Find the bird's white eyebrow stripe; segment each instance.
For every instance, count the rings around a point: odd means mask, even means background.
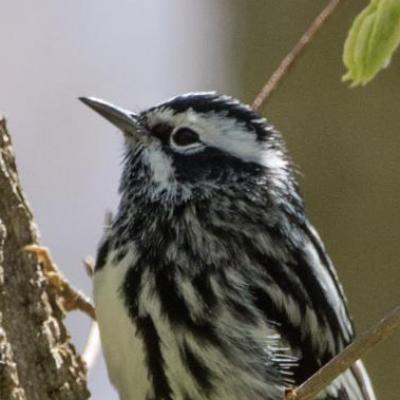
[[[148,113],[149,124],[155,125],[160,122],[166,123],[175,127],[185,126],[196,129],[200,136],[202,142],[208,145],[229,153],[238,158],[246,162],[254,162],[274,170],[276,178],[285,179],[287,163],[286,157],[276,149],[269,149],[268,144],[258,141],[257,136],[251,134],[248,130],[247,126],[233,118],[227,118],[219,113],[215,112],[210,112],[206,114],[198,114],[193,110],[189,109],[184,112],[178,113],[164,106]],[[253,121],[260,124],[265,124],[265,119],[261,117]]]

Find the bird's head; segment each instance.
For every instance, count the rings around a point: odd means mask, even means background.
[[[80,98],[83,102],[100,114],[122,131],[125,137],[126,157],[121,187],[122,192],[131,191],[137,195],[145,196],[153,202],[163,198],[178,202],[185,201],[200,196],[212,196],[214,191],[226,186],[233,190],[246,190],[246,184],[257,182],[271,186],[271,190],[278,189],[292,178],[291,169],[285,153],[280,135],[257,113],[249,107],[230,97],[207,92],[208,93],[192,93],[176,97],[136,114],[95,98]]]

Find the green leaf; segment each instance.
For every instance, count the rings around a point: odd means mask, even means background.
[[[377,73],[388,65],[394,52],[400,43],[400,0],[371,0],[370,4],[356,17],[347,37],[344,47],[343,61],[347,68],[347,72],[342,79],[352,81],[352,86],[360,85],[364,85],[374,78]]]

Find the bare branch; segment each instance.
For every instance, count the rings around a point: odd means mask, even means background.
[[[345,0],[330,0],[325,8],[312,23],[293,48],[285,57],[265,85],[257,95],[251,107],[255,110],[259,110],[267,101],[289,71],[290,69],[300,57],[303,52],[327,21],[333,14],[339,4]]]
[[[5,120],[0,117],[0,292],[0,398],[16,400],[84,400],[90,396],[86,384],[86,368],[70,341],[69,335],[62,321],[63,314],[51,289],[44,278],[42,271],[33,257],[29,257],[22,249],[29,244],[38,242],[38,233],[33,217],[22,190],[18,175],[10,137],[7,131]]]
[[[297,388],[286,392],[286,400],[311,400],[333,380],[351,366],[372,348],[393,334],[396,330],[400,329],[400,306],[398,306],[386,315],[381,321],[365,332],[339,354],[326,364],[304,383]]]
[[[2,326],[3,318],[0,307],[0,391],[4,397],[10,400],[26,400],[26,395],[24,390],[20,383],[17,366],[10,341],[9,340],[5,331]],[[5,283],[3,277],[3,269],[2,265],[4,261],[3,249],[4,247],[6,236],[6,229],[0,219],[0,292],[2,295],[5,291]],[[2,299],[0,299],[0,306],[2,305]]]

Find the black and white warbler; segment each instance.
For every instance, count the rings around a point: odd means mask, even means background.
[[[212,93],[194,93],[177,97],[137,114],[119,108],[95,98],[80,99],[123,131],[125,140],[125,159],[120,187],[121,199],[118,211],[106,231],[98,252],[94,282],[94,294],[99,325],[110,378],[123,400],[282,400],[285,388],[300,384],[352,341],[354,334],[344,295],[333,266],[318,235],[308,221],[293,171],[280,134],[254,111],[233,98]],[[317,398],[327,400],[370,400],[375,398],[367,375],[360,360],[325,389]]]

